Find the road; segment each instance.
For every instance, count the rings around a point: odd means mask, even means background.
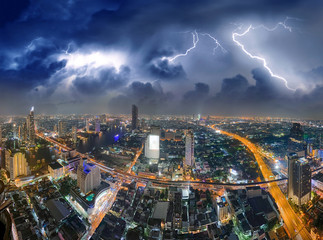
[[[275,181],[270,183],[268,183],[268,187],[269,191],[275,200],[276,203],[279,208],[281,215],[288,230],[289,237],[292,239],[299,239],[300,236],[304,240],[312,239],[311,236],[302,223],[302,222],[292,209],[285,196],[282,192]],[[271,180],[274,176],[271,170],[267,166],[262,158],[255,145],[247,139],[240,136],[236,134],[227,132],[216,128],[212,124],[211,128],[223,134],[233,138],[241,142],[253,153],[262,173],[262,174],[266,181]]]

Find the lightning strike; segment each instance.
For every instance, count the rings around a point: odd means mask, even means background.
[[[294,91],[297,89],[294,89],[288,86],[288,81],[283,77],[273,73],[273,72],[270,67],[269,67],[265,58],[255,55],[251,54],[248,50],[247,51],[244,45],[235,38],[244,36],[252,30],[259,29],[257,28],[262,28],[268,31],[274,31],[279,27],[281,26],[286,29],[290,32],[292,32],[292,28],[286,24],[286,21],[290,19],[291,18],[286,18],[285,21],[277,23],[273,28],[269,28],[263,25],[260,25],[255,27],[251,25],[243,32],[242,33],[238,33],[235,31],[240,30],[241,30],[242,26],[241,24],[237,29],[233,31],[232,36],[232,40],[241,48],[244,53],[250,57],[250,58],[259,60],[263,63],[263,67],[268,71],[272,78],[273,77],[282,80],[287,88],[290,90]]]
[[[223,53],[227,53],[227,50],[224,48],[223,47],[217,39],[208,33],[201,33],[202,34],[200,35],[207,36],[212,39],[215,43],[216,46],[213,48],[213,54],[214,56],[216,51],[219,47]]]
[[[172,62],[179,57],[187,56],[188,53],[196,47],[198,42],[199,42],[199,37],[197,32],[195,29],[195,31],[191,33],[193,38],[193,46],[186,50],[186,52],[184,53],[179,54],[172,57],[162,57],[162,60],[166,60],[165,59],[169,61],[170,62]]]
[[[199,34],[196,30],[193,32],[191,32],[193,39],[193,46],[186,50],[186,52],[184,53],[179,54],[172,57],[162,57],[161,60],[167,60],[170,62],[172,62],[179,57],[187,56],[189,52],[196,48],[197,45],[199,41]],[[210,38],[215,42],[215,46],[213,49],[213,54],[214,56],[216,51],[219,47],[223,53],[226,53],[227,51],[220,43],[217,39],[210,34],[208,33],[199,33],[203,36],[206,36]]]

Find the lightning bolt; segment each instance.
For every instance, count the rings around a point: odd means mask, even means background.
[[[197,45],[197,44],[199,41],[199,37],[197,32],[195,29],[195,31],[191,33],[193,38],[193,46],[187,49],[185,53],[183,53],[176,55],[172,57],[162,57],[161,60],[169,60],[167,61],[172,62],[179,57],[187,56],[190,51],[194,49]]]
[[[195,49],[199,41],[199,34],[196,30],[193,32],[191,32],[193,38],[192,40],[193,42],[193,46],[189,48],[185,51],[185,53],[178,54],[172,57],[162,57],[161,60],[169,60],[167,61],[172,62],[175,60],[180,57],[186,56],[194,49]],[[223,53],[226,53],[227,51],[220,43],[217,39],[210,34],[208,33],[199,33],[203,36],[206,36],[210,38],[215,42],[215,46],[213,49],[213,54],[214,56],[216,51],[219,47]]]
[[[287,18],[282,22],[278,22],[274,27],[270,28],[267,27],[263,25],[255,26],[249,25],[249,26],[244,32],[240,33],[239,33],[235,31],[243,29],[241,24],[237,29],[233,31],[232,36],[232,40],[241,48],[243,52],[249,56],[250,58],[259,60],[263,63],[263,67],[268,71],[272,78],[273,77],[282,80],[287,88],[290,90],[294,91],[297,89],[294,89],[288,86],[288,81],[283,77],[273,73],[273,72],[269,66],[265,58],[255,55],[251,54],[245,47],[242,43],[237,40],[237,37],[241,37],[244,36],[252,30],[259,29],[257,28],[262,28],[268,31],[275,31],[278,27],[282,27],[290,32],[292,32],[292,28],[286,24],[286,21],[290,19],[291,18]]]
[[[219,47],[221,49],[222,53],[227,53],[227,50],[223,48],[223,47],[217,39],[208,33],[201,33],[202,34],[200,35],[207,36],[212,39],[215,43],[216,46],[213,48],[213,54],[214,56],[216,51]]]

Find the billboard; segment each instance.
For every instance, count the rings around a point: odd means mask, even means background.
[[[159,150],[159,136],[157,135],[149,135],[149,150]]]

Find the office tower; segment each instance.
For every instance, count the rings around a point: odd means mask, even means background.
[[[305,158],[299,158],[299,159],[295,161],[293,172],[293,201],[300,206],[307,203],[311,198],[311,171],[309,163]]]
[[[95,132],[98,133],[100,132],[100,119],[98,118],[96,118],[95,123]]]
[[[194,152],[194,135],[192,130],[188,130],[186,134],[185,151],[185,161],[186,165],[190,166],[194,166],[195,165]]]
[[[63,121],[59,121],[58,126],[58,135],[59,137],[63,137],[65,135],[64,122]]]
[[[5,155],[5,161],[6,169],[9,171],[10,175],[10,179],[13,180],[17,177],[20,176],[26,176],[30,174],[30,170],[26,159],[24,154],[20,152],[16,152],[14,153],[9,150],[6,150]]]
[[[153,127],[151,128],[151,132],[148,136],[145,143],[145,157],[153,159],[159,159],[160,155],[160,131],[159,127]]]
[[[89,128],[89,121],[90,120],[86,119],[86,130],[88,133],[90,129]]]
[[[76,143],[77,141],[77,129],[74,125],[72,128],[72,135],[73,143]]]
[[[288,159],[288,179],[287,194],[288,198],[293,198],[293,172],[295,163],[298,159],[298,155],[295,153],[289,153],[287,157]]]
[[[27,123],[27,121],[23,123],[22,130],[22,139],[23,141],[27,141],[28,139]]]
[[[100,169],[95,165],[91,163],[87,163],[87,161],[85,160],[81,160],[79,166],[77,170],[77,185],[84,194],[85,194],[99,186],[101,181],[100,176]]]
[[[303,131],[300,123],[293,123],[292,127],[290,130],[290,135],[288,141],[288,152],[294,152],[301,151],[305,150],[304,141],[304,131]]]
[[[136,105],[132,105],[132,130],[134,130],[138,128],[138,107]]]
[[[28,135],[28,139],[31,144],[34,144],[35,142],[35,130],[34,113],[34,107],[32,107],[30,113],[27,118],[27,125]]]
[[[16,123],[14,123],[12,128],[13,138],[16,139],[17,137],[17,128]]]
[[[57,124],[55,124],[53,129],[54,133],[57,133],[58,132],[58,128]]]

